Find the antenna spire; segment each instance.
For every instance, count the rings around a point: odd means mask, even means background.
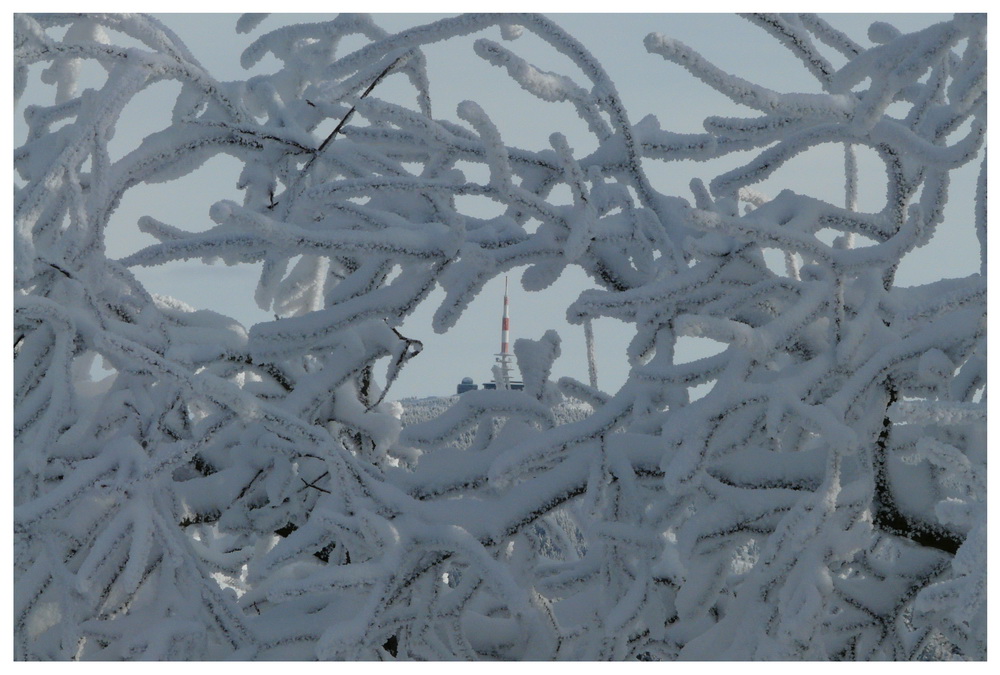
[[[510,327],[508,285],[508,278],[505,274],[505,286],[503,302],[501,333],[501,347],[496,359],[497,366],[494,367],[494,379],[497,389],[509,389],[512,382],[510,376],[512,368],[509,346],[509,331]]]

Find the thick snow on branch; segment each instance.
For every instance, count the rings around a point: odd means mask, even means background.
[[[669,132],[653,112],[636,121],[596,57],[552,21],[536,15],[462,15],[391,34],[363,14],[260,32],[264,15],[243,16],[235,30],[254,34],[240,60],[246,68],[277,58],[271,72],[230,83],[214,80],[170,29],[142,15],[17,15],[14,20],[15,99],[34,90],[14,157],[14,653],[17,660],[361,660],[986,659],[986,18],[962,15],[910,35],[876,21],[865,44],[814,15],[747,15],[817,81],[819,94],[772,90],[721,69],[675,38],[650,33],[644,46],[750,111],[709,117],[698,135]],[[474,391],[432,406],[394,401],[392,384],[424,345],[401,332],[405,320],[440,287],[433,328],[449,331],[489,280],[520,269],[525,290],[544,290],[572,265],[594,282],[565,309],[571,324],[612,317],[630,327],[619,346],[633,370],[618,392],[551,374],[562,344],[556,331],[513,344],[524,389]],[[476,34],[472,52],[542,102],[570,102],[593,136],[589,145],[556,131],[545,149],[509,146],[491,111],[473,100],[432,117],[425,45]],[[117,260],[108,256],[104,231],[126,193],[153,182],[169,185],[221,153],[241,163],[241,202],[218,199],[200,232],[144,215],[135,226],[156,241]],[[275,318],[251,326],[147,291],[131,270],[188,259],[261,266],[254,300]],[[938,232],[954,171],[967,165],[980,167],[972,219],[980,250],[980,273],[904,288],[894,282],[899,263]],[[843,146],[843,158],[822,177],[844,191],[834,204],[785,189],[772,198],[756,186],[803,153],[828,142]],[[181,85],[168,122],[115,159],[107,147],[124,112],[162,80]],[[730,158],[729,169],[691,178],[692,196],[663,195],[646,172],[653,163]],[[859,147],[871,149],[885,165],[885,201],[873,212],[859,212]],[[553,63],[536,65],[500,43],[528,32],[550,49]],[[413,101],[383,100],[381,82],[404,77]],[[712,342],[717,353],[686,361],[681,340]],[[500,214],[483,218],[466,196],[493,201]],[[783,272],[768,265],[768,248],[785,259]]]

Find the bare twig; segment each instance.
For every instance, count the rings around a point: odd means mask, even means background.
[[[327,490],[316,485],[317,482],[329,474],[328,470],[322,474],[311,482],[306,481],[305,479],[300,477],[300,480],[304,483],[304,487],[299,490],[300,492],[308,488],[313,488],[319,491],[327,494],[331,494],[331,491]]]
[[[321,155],[341,130],[356,110],[356,106],[352,106],[332,131],[313,153],[299,174],[292,189],[296,191],[293,196],[297,197],[298,187],[308,175],[317,158]],[[409,57],[405,55],[395,60],[381,72],[362,94],[359,99],[363,99],[398,65]],[[272,200],[271,209],[277,206],[279,202]]]

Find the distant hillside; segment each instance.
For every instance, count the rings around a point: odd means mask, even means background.
[[[398,401],[402,408],[401,420],[404,427],[409,426],[432,419],[448,409],[460,397],[457,395],[443,397],[404,398]],[[593,408],[588,404],[572,399],[566,399],[560,403],[556,404],[552,409],[557,425],[561,425],[580,420],[593,413]]]
[[[460,397],[455,395],[444,397],[431,397],[402,399],[396,402],[402,409],[400,416],[403,427],[413,426],[434,419],[449,409]],[[551,409],[557,426],[581,420],[593,413],[593,408],[588,404],[572,399],[565,399]],[[460,449],[465,449],[472,445],[476,430],[469,428],[444,445]],[[503,425],[503,419],[494,419],[494,433],[498,433]]]

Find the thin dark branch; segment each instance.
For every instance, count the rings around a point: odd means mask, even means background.
[[[356,110],[356,106],[352,106],[333,130],[314,152],[297,177],[294,185],[297,186],[305,179],[317,159],[340,132],[346,123]],[[397,65],[409,57],[405,55],[398,58],[381,72],[362,94],[359,99],[364,99]],[[269,210],[277,207],[279,202],[272,200]]]
[[[300,492],[308,488],[312,488],[327,494],[331,494],[330,491],[320,487],[316,484],[320,480],[330,474],[328,471],[322,474],[311,482],[306,481],[305,479],[300,477],[300,480],[304,483],[304,487],[299,490]]]
[[[936,549],[954,555],[964,541],[962,537],[936,524],[928,523],[901,513],[895,502],[888,477],[887,461],[891,423],[887,410],[898,400],[898,394],[892,383],[888,382],[886,386],[889,395],[882,429],[876,442],[875,465],[875,485],[874,526],[883,532],[908,539],[920,545]]]
[[[341,130],[356,110],[356,106],[352,106],[334,129],[318,148],[314,157],[322,153],[329,144]],[[385,69],[378,76],[368,87],[358,99],[365,99],[377,85],[400,63],[409,57],[404,55],[398,58]],[[308,165],[304,170],[308,170]]]

